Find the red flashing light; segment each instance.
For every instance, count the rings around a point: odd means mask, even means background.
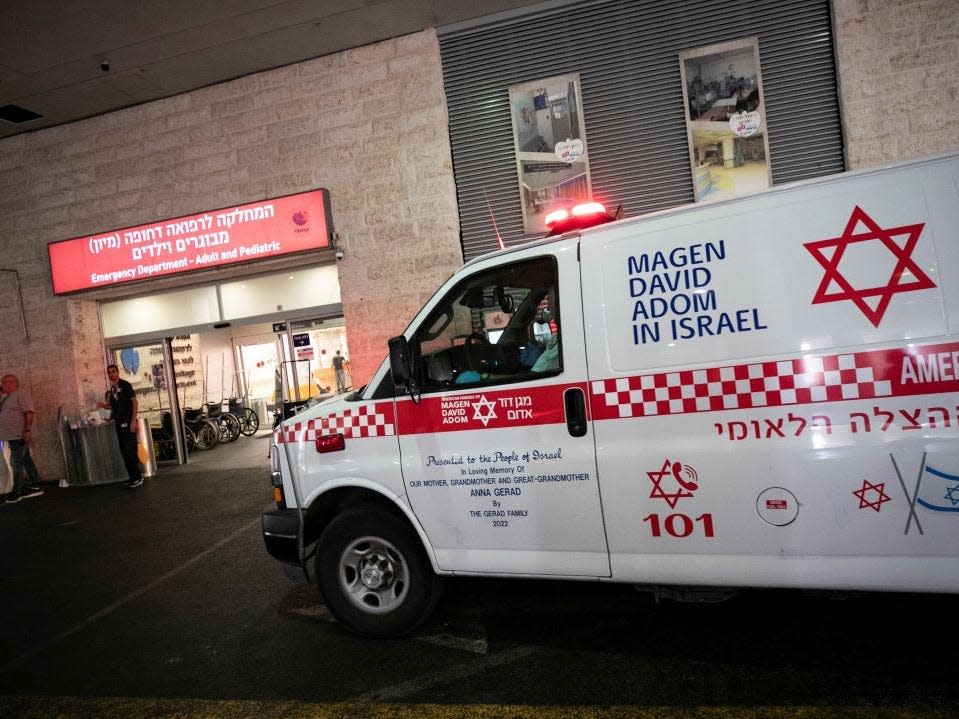
[[[554,235],[571,230],[585,228],[604,223],[612,219],[602,204],[594,201],[587,201],[568,207],[558,208],[547,213],[544,220],[549,235]]]
[[[572,209],[572,215],[575,217],[580,217],[592,215],[606,215],[606,209],[600,202],[591,201],[575,205]]]
[[[568,220],[571,216],[569,211],[565,207],[560,209],[551,211],[544,217],[544,223],[548,229],[559,223]]]

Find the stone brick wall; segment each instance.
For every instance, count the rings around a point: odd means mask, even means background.
[[[321,187],[330,188],[333,216],[344,260],[338,263],[352,368],[357,382],[366,380],[386,353],[386,338],[401,331],[431,292],[462,260],[438,43],[434,31],[426,31],[228,82],[164,100],[0,141],[0,265],[19,270],[30,342],[20,340],[14,274],[0,272],[0,292],[7,321],[0,349],[0,371],[18,373],[40,410],[35,455],[44,480],[65,476],[54,423],[59,405],[72,415],[102,396],[105,374],[98,315],[93,300],[53,297],[45,249],[48,242]]]
[[[959,150],[959,3],[955,0],[833,0],[838,68],[848,165],[854,169]]]

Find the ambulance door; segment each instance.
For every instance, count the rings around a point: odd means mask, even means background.
[[[609,576],[609,567],[590,424],[586,412],[586,368],[578,263],[574,243],[548,254],[482,267],[453,283],[408,335],[416,391],[396,399],[396,416],[404,479],[411,507],[427,532],[441,568],[454,571],[574,576]]]

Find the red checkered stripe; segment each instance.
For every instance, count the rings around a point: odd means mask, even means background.
[[[595,416],[600,419],[621,418],[781,406],[890,396],[893,389],[890,380],[875,380],[872,365],[859,365],[855,354],[840,355],[749,364],[599,380],[591,383],[592,403]]]
[[[360,405],[356,408],[334,413],[325,417],[320,417],[285,425],[277,431],[277,441],[281,443],[312,442],[318,437],[340,433],[349,439],[391,436],[395,434],[395,427],[393,407],[391,402]]]

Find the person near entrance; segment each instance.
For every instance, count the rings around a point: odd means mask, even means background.
[[[347,388],[345,367],[348,365],[348,360],[342,356],[340,350],[336,350],[334,357],[332,359],[332,364],[335,371],[336,388],[337,392],[344,392]]]
[[[97,402],[98,409],[111,409],[111,417],[115,425],[120,451],[129,479],[124,483],[129,487],[138,487],[144,483],[140,470],[137,449],[137,437],[136,433],[138,402],[133,386],[127,381],[120,379],[118,366],[110,363],[107,367],[107,374],[111,385],[106,394],[106,402]]]
[[[7,374],[1,378],[3,395],[0,399],[0,439],[8,442],[10,449],[10,461],[14,482],[12,492],[3,500],[7,503],[14,503],[21,500],[42,495],[43,491],[39,486],[38,472],[31,456],[29,445],[32,440],[32,427],[35,415],[32,399],[27,391],[20,388],[18,378],[12,374]]]

